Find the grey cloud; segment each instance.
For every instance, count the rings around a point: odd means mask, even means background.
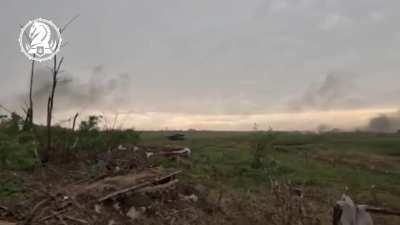
[[[2,31],[0,62],[0,103],[12,103],[16,95],[23,93],[23,97],[14,108],[18,110],[25,100],[29,69],[29,61],[19,52],[17,38],[20,24],[39,16],[53,20],[57,24],[62,24],[78,13],[82,16],[63,33],[63,38],[70,43],[59,53],[66,58],[63,77],[68,78],[57,90],[56,110],[106,109],[136,112],[170,112],[188,114],[248,114],[302,110],[320,110],[389,107],[397,107],[400,95],[394,91],[398,89],[400,65],[398,58],[400,43],[398,34],[400,1],[396,0],[379,1],[375,0],[222,0],[218,1],[212,0],[150,0],[146,1],[130,0],[110,1],[104,0],[36,1],[6,0],[1,9],[0,20]],[[49,73],[38,71],[35,93],[40,104],[45,104],[47,98]],[[326,77],[320,84],[309,86],[327,71],[347,71],[360,75],[356,80],[341,77],[334,74]],[[44,67],[50,63],[40,64]]]

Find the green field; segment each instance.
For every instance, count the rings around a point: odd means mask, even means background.
[[[332,133],[318,134],[294,132],[274,132],[269,145],[264,149],[265,153],[262,159],[262,165],[258,168],[252,168],[254,157],[254,142],[258,141],[255,132],[210,132],[194,131],[184,133],[188,139],[181,141],[171,141],[164,137],[173,132],[142,132],[142,141],[144,145],[186,146],[192,149],[191,165],[186,167],[187,178],[216,187],[221,186],[237,191],[257,191],[268,187],[271,179],[290,181],[292,183],[307,188],[318,188],[339,198],[340,194],[346,192],[363,203],[376,204],[393,207],[400,208],[400,134],[348,133]],[[166,160],[165,164],[169,166],[176,166],[174,161]]]

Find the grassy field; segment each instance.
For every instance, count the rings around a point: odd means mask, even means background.
[[[187,146],[193,151],[189,165],[175,165],[178,163],[169,159],[164,162],[167,166],[185,166],[187,179],[205,183],[210,186],[227,188],[237,191],[255,191],[262,190],[269,186],[271,179],[289,181],[294,184],[307,188],[317,188],[339,199],[340,194],[347,192],[355,199],[364,203],[400,208],[400,134],[346,133],[332,133],[318,134],[294,132],[274,132],[269,145],[264,149],[265,153],[260,167],[256,168],[252,166],[254,159],[254,145],[257,141],[255,132],[210,132],[194,131],[192,132],[184,132],[187,138],[183,141],[171,141],[164,137],[172,132],[142,132],[142,142],[146,145]]]
[[[356,203],[400,210],[400,134],[381,134],[357,132],[347,133],[329,133],[317,134],[313,133],[260,131],[246,132],[229,132],[195,131],[175,132],[171,131],[115,132],[94,130],[88,133],[78,132],[81,142],[80,148],[73,150],[61,150],[62,156],[75,156],[76,164],[66,157],[63,163],[54,162],[42,167],[35,158],[30,145],[26,144],[25,136],[15,136],[22,140],[14,141],[7,136],[3,137],[3,165],[4,169],[0,174],[0,202],[16,202],[15,198],[27,195],[26,185],[33,182],[28,177],[36,177],[32,180],[44,185],[51,180],[57,185],[57,176],[62,181],[74,183],[84,179],[91,179],[101,172],[99,161],[91,157],[85,158],[88,153],[96,158],[102,155],[111,153],[122,154],[118,160],[125,161],[123,154],[134,156],[142,154],[144,158],[147,150],[162,149],[172,147],[190,147],[191,156],[186,158],[164,157],[155,157],[144,160],[155,165],[184,171],[179,177],[181,187],[189,187],[199,194],[199,201],[191,206],[197,222],[187,223],[185,219],[183,224],[216,224],[260,224],[283,225],[287,224],[318,225],[332,224],[332,208],[343,193],[350,195]],[[375,224],[386,225],[400,225],[400,218],[393,216],[373,215]],[[167,136],[176,133],[185,133],[185,141],[170,141]],[[140,151],[123,151],[116,148],[122,141],[123,145],[137,148]],[[73,133],[60,136],[60,149],[68,142],[66,138]],[[303,196],[300,200],[291,191],[300,189]],[[301,201],[301,206],[306,208],[304,212],[298,213],[297,201]],[[187,209],[183,208],[178,211],[184,215]],[[72,178],[74,174],[79,174],[76,181]],[[66,177],[59,174],[71,174],[71,178]],[[49,181],[44,174],[52,177]],[[60,175],[53,176],[53,171]]]

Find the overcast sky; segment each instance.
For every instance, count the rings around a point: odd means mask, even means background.
[[[3,0],[0,10],[1,35],[0,40],[0,103],[19,111],[24,102],[29,70],[29,60],[20,52],[17,40],[20,26],[32,19],[40,17],[51,20],[61,26],[78,13],[80,17],[63,33],[63,39],[69,43],[59,54],[65,56],[63,80],[56,97],[57,119],[61,121],[78,111],[83,114],[100,113],[110,116],[118,114],[119,123],[123,126],[134,126],[139,129],[186,128],[211,129],[251,129],[253,123],[257,122],[261,128],[290,129],[313,129],[321,124],[343,128],[351,128],[365,125],[369,118],[381,113],[396,111],[400,97],[400,1],[396,0],[184,0],[71,1],[33,1]],[[47,84],[50,75],[46,68],[50,62],[39,63],[36,75],[37,118],[41,119]]]

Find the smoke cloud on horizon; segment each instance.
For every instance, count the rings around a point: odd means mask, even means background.
[[[367,126],[367,130],[369,131],[378,132],[384,132],[388,133],[397,132],[400,130],[400,109],[399,111],[392,113],[381,114],[374,117],[370,120]]]
[[[156,111],[150,115],[147,111],[134,111],[136,101],[132,94],[132,77],[125,73],[110,76],[103,65],[92,67],[89,78],[84,80],[69,73],[60,74],[56,93],[55,108],[56,122],[65,121],[78,111],[82,115],[81,119],[90,114],[101,112],[105,117],[112,117],[122,112],[123,115],[131,121],[128,126],[136,126],[135,122],[140,126],[156,128],[171,127],[181,128],[186,127],[194,128],[199,127],[206,128],[208,123],[211,129],[246,129],[254,122],[278,128],[290,129],[313,130],[320,130],[320,124],[324,124],[324,128],[360,129],[377,132],[393,132],[400,129],[400,112],[394,113],[388,113],[388,111],[365,113],[362,120],[358,120],[351,126],[350,112],[354,109],[355,114],[360,113],[355,111],[363,106],[361,98],[355,97],[354,92],[356,88],[353,76],[347,76],[337,73],[330,73],[326,75],[320,84],[313,84],[297,98],[292,99],[288,104],[289,110],[275,113],[263,113],[243,114],[239,112],[235,114],[204,114],[200,111],[199,114]],[[35,118],[39,121],[44,121],[48,96],[51,85],[51,70],[39,66],[35,72],[34,90],[33,92],[35,108],[34,107]],[[331,116],[342,107],[345,111],[337,112],[343,121],[338,121]],[[25,94],[20,94],[18,104],[26,101]],[[314,118],[307,118],[307,111],[315,111]],[[241,123],[234,124],[238,119],[230,119],[238,117]],[[179,120],[181,125],[170,122]],[[134,118],[128,114],[135,115]],[[195,120],[190,122],[190,118]]]
[[[84,110],[103,110],[112,109],[119,104],[123,104],[124,99],[130,96],[126,94],[129,87],[130,77],[124,73],[113,76],[104,76],[105,71],[102,65],[93,68],[88,80],[84,81],[75,76],[66,72],[60,73],[55,96],[55,104],[54,109],[56,114],[63,111],[69,111],[74,110],[78,112]],[[40,67],[36,69],[33,90],[34,107],[35,117],[42,118],[45,116],[47,102],[50,90],[52,84],[51,71],[46,68]],[[21,103],[26,101],[26,94],[20,94],[16,103]]]
[[[300,97],[296,97],[289,101],[289,109],[297,111],[312,110],[320,110],[343,109],[350,109],[361,108],[365,106],[361,97],[356,95],[356,86],[354,83],[354,75],[349,74],[333,73],[328,73],[322,82],[318,84],[312,84],[307,90],[300,94],[299,93]]]

